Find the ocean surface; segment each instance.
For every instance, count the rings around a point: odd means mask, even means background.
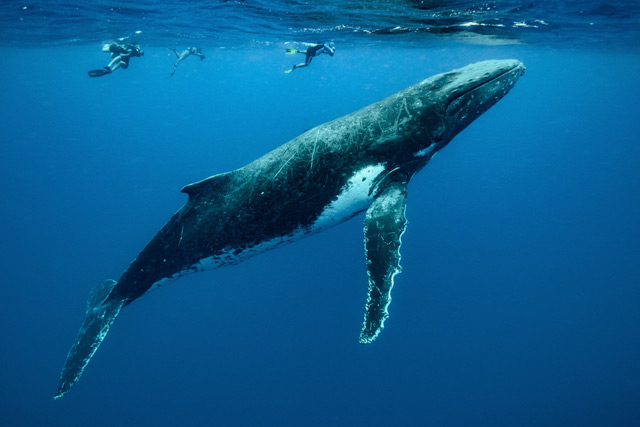
[[[37,3],[5,1],[0,4],[0,187],[1,191],[0,426],[634,426],[640,419],[640,5],[638,1],[486,1],[282,1],[134,2],[104,1],[77,3],[47,0]],[[53,401],[63,362],[83,320],[90,289],[107,278],[117,279],[148,241],[187,200],[180,188],[217,173],[237,169],[309,129],[367,105],[427,78],[483,59],[520,59],[528,70],[509,94],[457,136],[410,182],[407,211],[408,228],[402,239],[402,273],[396,277],[389,317],[376,343],[358,344],[367,290],[362,238],[362,214],[339,226],[234,266],[191,275],[144,296],[124,309],[77,385],[63,398]],[[110,59],[101,44],[121,39],[140,43],[146,54],[123,69],[93,80],[86,72],[106,66]],[[282,73],[303,58],[285,55],[285,48],[332,40],[337,53],[316,57],[308,68]],[[175,49],[199,46],[207,58],[185,58],[172,78]]]

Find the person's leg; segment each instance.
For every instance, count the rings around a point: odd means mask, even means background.
[[[300,63],[302,64],[292,65],[294,66],[290,69],[284,71],[284,73],[290,73],[296,69],[298,68],[302,68],[308,66],[304,63]]]
[[[112,71],[114,71],[122,65],[125,63],[122,60],[121,56],[116,56],[109,64],[107,67]]]

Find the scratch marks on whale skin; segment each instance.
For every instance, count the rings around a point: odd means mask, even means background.
[[[295,158],[297,153],[295,153],[288,157],[288,158],[282,165],[273,177],[272,180],[275,180],[277,177],[281,172],[287,165],[289,162]]]
[[[325,128],[316,128],[314,133],[313,140],[313,147],[311,152],[309,170],[308,168],[308,173],[311,174],[313,169],[315,157],[317,150],[318,146],[318,142],[322,140],[325,136],[326,132]]]
[[[398,110],[398,113],[393,127],[395,132],[399,132],[399,126],[406,123],[410,121],[413,117],[409,111],[407,104],[407,100],[406,97],[402,97],[402,100]],[[403,112],[406,113],[406,117],[401,120]]]
[[[318,137],[317,135],[314,141],[313,148],[311,155],[310,165],[309,170],[309,172],[310,174],[313,168],[313,164],[316,150],[317,147]]]

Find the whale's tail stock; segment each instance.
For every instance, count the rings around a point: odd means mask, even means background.
[[[68,354],[62,371],[58,389],[53,399],[58,399],[68,392],[79,378],[101,343],[124,304],[126,300],[110,299],[111,292],[117,282],[113,280],[107,280],[92,289],[87,302],[86,317],[80,329],[76,340]]]

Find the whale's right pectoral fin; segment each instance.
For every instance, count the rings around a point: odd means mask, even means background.
[[[405,215],[407,192],[407,182],[392,182],[385,190],[381,192],[366,212],[364,224],[364,243],[369,286],[364,323],[360,337],[360,343],[370,343],[374,341],[384,326],[384,322],[388,317],[387,309],[391,299],[390,294],[394,281],[394,276],[400,272],[400,251],[401,237],[406,228],[407,222]]]
[[[58,399],[68,392],[82,374],[85,368],[100,345],[123,306],[124,301],[115,299],[111,300],[108,298],[116,282],[112,280],[108,280],[92,288],[87,304],[86,317],[81,327],[76,340],[68,355],[62,372],[58,389],[54,398]]]

